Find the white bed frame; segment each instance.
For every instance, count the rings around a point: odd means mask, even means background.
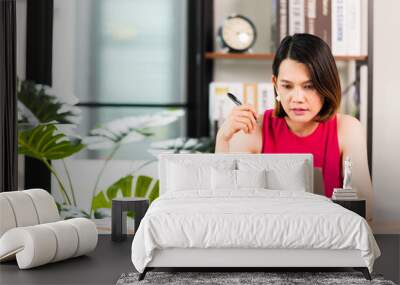
[[[155,250],[153,258],[147,267],[365,267],[365,263],[359,250],[338,250],[316,249],[257,249],[251,248],[247,249],[229,248],[225,249],[215,248],[206,249],[190,248],[185,249],[181,248],[162,249]]]
[[[141,281],[147,272],[156,268],[185,268],[192,267],[215,268],[221,267],[226,268],[236,268],[240,271],[245,271],[245,268],[288,268],[305,267],[314,268],[351,267],[362,272],[367,280],[371,280],[371,277],[359,250],[340,250],[318,249],[268,249],[240,248],[211,248],[207,249],[189,248],[171,248],[167,249],[159,249],[155,250],[153,258],[139,277]],[[282,159],[301,160],[306,161],[309,166],[309,188],[306,190],[313,193],[313,162],[312,155],[308,154],[275,154],[271,155],[255,154],[202,154],[198,155],[188,154],[179,154],[180,157],[186,156],[192,160],[203,159],[208,155],[210,160],[223,158],[224,159],[256,158],[257,157],[268,160]],[[160,156],[159,164],[160,184],[160,195],[165,192],[165,182],[167,178],[166,167],[168,161],[176,159],[177,154],[165,154]]]

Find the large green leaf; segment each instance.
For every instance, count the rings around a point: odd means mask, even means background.
[[[19,132],[18,143],[18,151],[19,153],[39,159],[53,160],[62,159],[70,156],[75,153],[80,151],[85,146],[78,140],[73,141],[64,135],[65,134],[56,133],[57,129],[54,125],[40,125],[30,130]]]
[[[106,208],[111,208],[112,203],[112,199],[116,198],[120,191],[123,197],[130,197],[132,192],[132,187],[133,175],[128,175],[121,178],[108,187],[105,191],[100,192],[93,198],[92,203],[92,209],[95,213],[97,209]]]
[[[149,203],[151,204],[155,199],[159,197],[159,181],[158,179],[156,183],[153,187],[148,197],[149,199]]]
[[[149,189],[149,187],[153,179],[152,177],[146,176],[138,176],[136,184],[135,193],[135,197],[145,197]]]
[[[61,111],[63,110],[61,108],[66,104],[60,102],[55,96],[50,95],[46,94],[45,88],[36,84],[32,81],[20,81],[19,84],[19,88],[17,94],[18,100],[37,118],[40,123],[44,123],[55,122],[63,124],[72,124],[71,118],[77,115],[70,110]],[[18,123],[22,123],[26,122],[26,118],[22,118]]]
[[[184,113],[182,110],[168,110],[150,115],[136,116],[131,116],[117,119],[102,125],[90,131],[89,136],[84,138],[84,142],[88,147],[90,149],[101,149],[114,148],[119,145],[140,141],[155,134],[152,129],[156,127],[161,127],[177,121]]]
[[[128,175],[119,179],[111,185],[105,190],[100,192],[93,198],[92,203],[92,208],[96,217],[97,210],[104,208],[111,208],[112,204],[112,199],[117,198],[119,191],[123,197],[132,197],[133,175]],[[135,197],[148,197],[150,205],[159,195],[159,181],[157,180],[153,187],[150,189],[151,182],[154,181],[152,177],[141,175],[137,177],[135,189]],[[128,213],[129,218],[135,215],[130,210]]]
[[[215,142],[213,139],[206,137],[197,138],[179,137],[179,138],[153,142],[150,146],[149,152],[156,156],[159,154],[164,152],[169,153],[173,152],[174,153],[182,153],[180,152],[189,153],[196,153],[200,152],[205,153],[213,153],[215,149]]]
[[[111,208],[111,200],[108,200],[104,194],[103,192],[99,192],[93,199],[92,202],[92,206],[93,210],[96,210],[102,208]]]
[[[59,212],[61,218],[66,219],[70,219],[79,217],[90,218],[90,216],[87,212],[72,205],[69,205],[64,203],[60,204],[61,203],[56,202],[56,205]]]
[[[109,187],[106,191],[108,199],[112,200],[112,199],[116,197],[118,192],[120,191],[121,192],[123,197],[129,197],[131,196],[132,184],[133,177],[132,175],[128,175],[126,176],[121,178],[116,182]]]

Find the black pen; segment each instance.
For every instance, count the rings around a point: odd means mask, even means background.
[[[228,92],[227,94],[230,99],[237,105],[240,106],[238,105],[242,105],[242,102],[238,100],[236,96],[231,93]]]
[[[229,92],[227,92],[227,96],[238,106],[243,104],[242,103],[240,100],[238,100],[236,96]],[[257,122],[257,117],[256,116],[254,117]]]

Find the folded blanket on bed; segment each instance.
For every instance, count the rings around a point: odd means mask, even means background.
[[[141,273],[152,258],[155,249],[175,248],[227,248],[322,249],[358,249],[371,273],[374,261],[381,254],[368,224],[362,217],[332,202],[326,197],[305,192],[258,189],[250,189],[238,191],[232,191],[228,190],[217,193],[208,193],[203,192],[200,196],[197,191],[172,192],[164,194],[154,201],[142,221],[135,235],[132,246],[132,261],[137,270]]]

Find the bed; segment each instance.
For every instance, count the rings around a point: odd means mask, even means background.
[[[313,171],[312,156],[308,154],[169,154],[160,156],[159,166],[160,182],[160,197],[153,202],[136,232],[132,245],[132,261],[136,269],[141,273],[138,279],[143,279],[149,270],[161,267],[233,267],[238,269],[260,267],[351,267],[361,270],[366,278],[370,279],[374,261],[379,256],[380,252],[369,226],[362,217],[334,203],[330,199],[313,193]]]

